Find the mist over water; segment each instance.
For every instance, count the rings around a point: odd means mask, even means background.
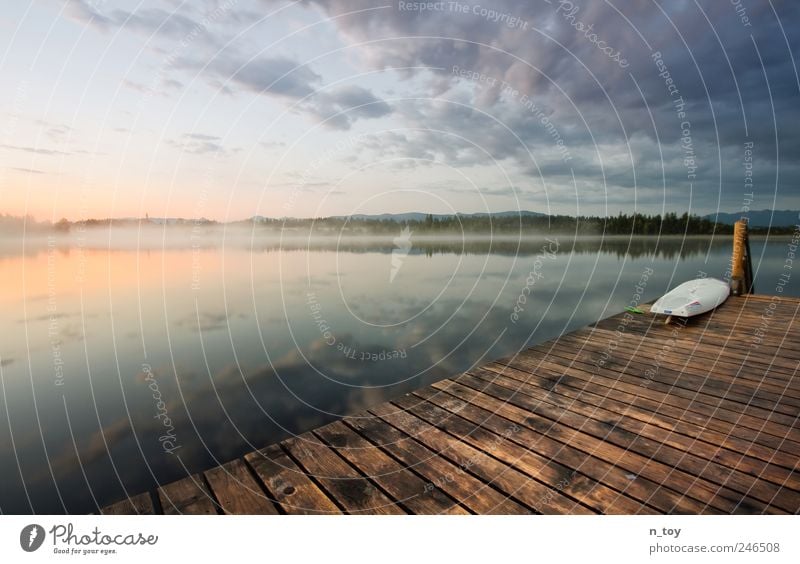
[[[2,276],[0,323],[9,330],[0,341],[0,421],[0,469],[4,478],[0,499],[2,513],[86,513],[124,497],[195,472],[462,371],[475,364],[509,354],[621,311],[630,301],[645,269],[652,269],[642,300],[653,300],[675,285],[702,272],[722,278],[730,259],[730,238],[573,238],[561,236],[527,238],[437,238],[398,233],[387,237],[310,237],[302,233],[255,236],[247,229],[188,230],[101,230],[3,240],[0,249]],[[752,245],[757,292],[771,294],[785,262],[787,238],[753,238]],[[798,284],[790,284],[784,293],[800,296]]]

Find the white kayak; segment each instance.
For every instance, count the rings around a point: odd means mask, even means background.
[[[729,284],[721,280],[713,278],[702,278],[684,282],[654,302],[649,310],[653,313],[685,317],[690,317],[707,312],[715,308],[726,300],[730,292]]]

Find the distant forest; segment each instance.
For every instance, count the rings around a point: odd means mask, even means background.
[[[733,234],[733,226],[714,222],[696,215],[668,213],[664,215],[624,214],[609,217],[553,215],[489,216],[454,216],[439,218],[429,215],[422,221],[404,221],[369,219],[327,218],[314,220],[314,231],[341,230],[351,230],[355,232],[392,234],[397,232],[398,226],[407,226],[416,234],[457,234],[464,233],[527,234],[546,234],[550,233],[588,235],[694,235]],[[308,227],[310,220],[260,220],[261,224],[296,228]],[[750,228],[751,233],[789,234],[793,232],[793,227],[774,227],[770,228]]]
[[[538,215],[528,213],[521,215],[461,215],[438,217],[431,215],[419,220],[333,217],[313,219],[291,218],[274,219],[259,217],[227,224],[205,219],[95,219],[73,222],[63,219],[55,223],[37,222],[31,217],[25,218],[0,214],[0,233],[18,233],[68,232],[77,228],[113,227],[184,227],[245,226],[251,229],[277,231],[283,229],[311,231],[320,235],[339,233],[355,235],[368,235],[373,234],[396,235],[399,228],[407,226],[417,235],[426,234],[457,235],[461,233],[523,235],[550,234],[607,235],[689,235],[733,234],[733,226],[715,222],[696,215],[668,213],[664,215],[623,214],[607,217],[594,216]],[[791,234],[795,228],[790,226],[750,227],[753,234]]]

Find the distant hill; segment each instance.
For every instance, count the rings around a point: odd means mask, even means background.
[[[435,219],[446,219],[454,217],[475,218],[490,217],[515,217],[519,216],[526,217],[544,217],[548,214],[524,210],[522,211],[510,211],[486,213],[487,212],[469,213],[446,214],[428,214],[422,212],[392,213],[374,214],[355,214],[348,216],[334,216],[333,219],[343,219],[364,220],[393,221],[399,222],[410,221],[423,221],[430,215]]]
[[[722,224],[732,225],[744,215],[748,216],[748,222],[751,227],[790,227],[798,224],[800,211],[794,210],[771,210],[766,209],[757,211],[751,211],[746,214],[738,213],[722,213],[710,214],[703,216],[711,221],[715,221]]]

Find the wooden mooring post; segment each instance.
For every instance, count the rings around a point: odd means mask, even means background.
[[[735,223],[734,228],[731,280],[731,290],[734,295],[749,294],[753,294],[753,277],[751,255],[750,251],[748,229],[746,220],[740,219]]]

